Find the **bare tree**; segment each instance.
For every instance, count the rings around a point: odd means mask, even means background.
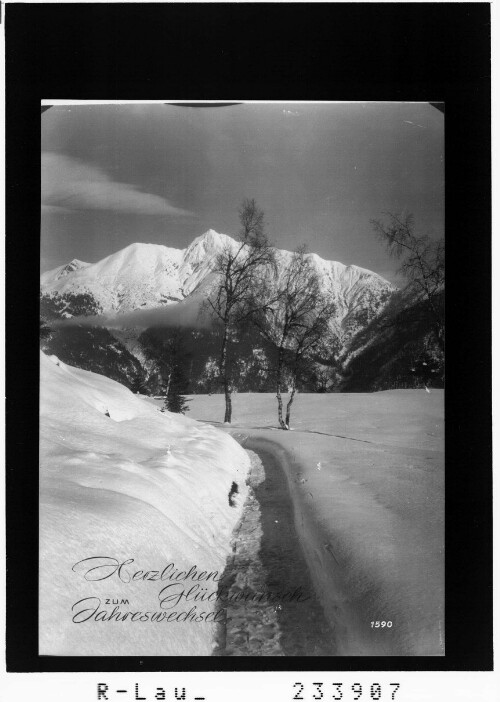
[[[276,395],[278,403],[278,418],[281,428],[285,430],[289,429],[291,409],[296,391],[298,378],[311,364],[330,334],[330,321],[335,309],[334,300],[323,292],[320,278],[306,252],[305,247],[301,247],[293,253],[291,261],[278,284],[278,290],[274,300],[264,307],[255,318],[255,322],[265,337],[276,346],[275,376],[276,380]],[[290,394],[286,409],[286,417],[283,419],[283,405],[282,390],[286,374],[290,380]]]
[[[225,400],[225,411],[224,422],[230,423],[232,415],[230,362],[228,351],[238,326],[250,320],[255,313],[264,305],[263,297],[259,293],[259,288],[264,289],[270,270],[274,270],[275,264],[274,250],[271,246],[264,232],[264,213],[257,206],[254,199],[245,199],[238,211],[241,227],[237,243],[229,242],[218,256],[213,271],[219,274],[219,279],[215,292],[206,302],[212,314],[222,325],[222,336],[218,366],[219,378],[224,390]]]
[[[385,212],[388,221],[370,220],[374,229],[384,243],[390,255],[402,260],[402,264],[398,272],[404,275],[408,282],[404,292],[404,297],[423,302],[425,310],[429,314],[434,334],[440,349],[444,350],[444,337],[445,327],[443,297],[445,282],[445,255],[444,240],[433,241],[426,235],[417,236],[414,231],[415,227],[413,214],[409,213],[400,215]]]

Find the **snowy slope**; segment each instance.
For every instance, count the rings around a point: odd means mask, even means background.
[[[91,265],[90,263],[83,262],[75,258],[70,262],[55,269],[48,271],[41,275],[41,282],[42,286],[51,285],[67,275],[76,271],[87,267]]]
[[[105,313],[114,312],[123,313],[138,309],[149,309],[180,301],[192,295],[200,299],[209,292],[215,281],[213,269],[216,258],[225,246],[236,247],[237,243],[228,236],[211,230],[196,238],[188,248],[181,250],[153,244],[134,244],[94,264],[80,267],[61,276],[61,268],[43,274],[41,284],[42,292],[49,295],[60,294],[90,293]],[[333,294],[337,303],[335,323],[350,335],[366,322],[366,313],[372,316],[386,301],[394,286],[375,273],[353,265],[347,266],[335,261],[327,261],[314,254],[309,254],[309,258],[324,284],[325,291]],[[284,250],[277,250],[278,271],[285,271],[290,263],[292,253]]]
[[[74,615],[83,619],[96,608],[111,613],[116,605],[121,612],[188,612],[192,604],[181,604],[166,610],[160,606],[159,591],[173,581],[130,579],[135,571],[160,572],[171,563],[179,571],[222,572],[229,549],[231,532],[237,522],[246,493],[245,478],[249,464],[248,456],[227,434],[182,416],[159,412],[154,406],[108,378],[73,368],[41,353],[40,442],[40,654],[51,655],[211,655],[216,625],[212,622],[173,621],[117,620],[100,621],[105,615],[75,624]],[[121,572],[122,578],[112,569],[98,571],[112,574],[97,581],[82,560],[97,557],[101,560],[89,562],[97,566],[133,559]],[[228,495],[234,480],[239,486],[235,507],[229,506]],[[208,601],[197,604],[197,611],[215,612],[220,606]],[[218,585],[212,580],[198,583],[215,592]],[[183,584],[186,589],[195,584],[192,574]]]

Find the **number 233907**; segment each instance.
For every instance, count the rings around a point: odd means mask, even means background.
[[[293,685],[295,692],[292,700],[355,700],[359,700],[363,697],[367,700],[396,700],[396,693],[400,687],[400,683],[390,683],[383,689],[381,684],[375,682],[370,685],[362,685],[358,682],[351,685],[343,683],[328,683],[318,682],[312,683],[313,688],[306,691],[306,685],[300,682],[297,682]]]

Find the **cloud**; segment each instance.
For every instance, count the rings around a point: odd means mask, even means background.
[[[199,328],[212,326],[213,321],[202,309],[200,300],[186,300],[159,308],[155,308],[147,310],[135,310],[127,313],[113,314],[105,314],[93,316],[79,316],[54,322],[54,326],[64,327],[77,325],[81,326],[104,327],[110,329],[145,328],[154,327],[194,327]]]
[[[102,210],[147,215],[190,216],[191,212],[176,207],[160,196],[140,191],[135,185],[114,181],[100,168],[76,159],[56,153],[44,152],[42,156],[42,209],[47,212],[66,212],[78,210]]]

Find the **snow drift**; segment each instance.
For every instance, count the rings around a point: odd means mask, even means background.
[[[159,412],[156,407],[110,379],[62,364],[57,358],[42,354],[40,412],[40,655],[210,655],[215,641],[215,613],[221,605],[212,601],[161,603],[160,591],[171,584],[170,594],[197,585],[208,593],[218,590],[216,580],[224,569],[232,531],[240,515],[246,492],[245,480],[250,462],[245,451],[227,434],[182,416]],[[165,615],[191,611],[206,617],[199,621],[151,616],[156,612]],[[240,488],[230,507],[228,496],[234,481]],[[127,562],[120,571],[116,565]]]

